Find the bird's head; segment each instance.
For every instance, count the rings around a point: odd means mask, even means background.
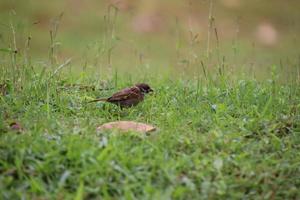
[[[153,91],[149,85],[144,83],[141,83],[134,85],[140,89],[142,93],[146,94],[147,93],[153,92]]]

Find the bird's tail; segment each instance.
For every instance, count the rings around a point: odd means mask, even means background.
[[[95,99],[91,101],[90,101],[86,103],[90,103],[102,101],[104,102],[107,101],[107,98],[97,98],[99,99]]]

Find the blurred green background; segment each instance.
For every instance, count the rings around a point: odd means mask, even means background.
[[[0,0],[0,48],[14,48],[13,41],[16,37],[16,46],[20,54],[25,54],[25,49],[30,57],[32,65],[49,65],[49,51],[52,47],[55,64],[63,63],[67,58],[72,58],[72,68],[102,73],[110,72],[113,68],[125,73],[130,73],[150,71],[155,73],[170,72],[194,75],[200,67],[202,63],[209,68],[222,65],[233,71],[242,70],[240,71],[255,73],[258,77],[270,72],[270,67],[276,65],[293,75],[295,69],[299,66],[300,54],[299,41],[300,1],[294,0],[285,1],[279,0],[221,0],[215,1],[203,0],[97,0],[82,1],[78,0],[56,0],[50,1],[28,0]],[[5,56],[1,55],[2,59],[1,64],[6,63]],[[50,30],[53,34],[51,43]],[[31,38],[28,46],[28,37]]]

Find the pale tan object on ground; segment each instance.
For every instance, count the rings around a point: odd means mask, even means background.
[[[131,121],[115,121],[117,122],[112,122],[106,123],[98,127],[97,128],[98,131],[110,129],[116,129],[125,132],[130,131],[144,133],[148,133],[156,130],[156,127],[147,124]]]
[[[256,36],[259,42],[264,45],[269,46],[275,45],[278,41],[278,32],[275,28],[271,23],[263,22],[262,23],[258,25],[256,32]]]

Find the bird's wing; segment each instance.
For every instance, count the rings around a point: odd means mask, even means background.
[[[107,99],[108,101],[113,102],[122,101],[130,99],[139,99],[143,98],[143,97],[139,89],[140,88],[134,87],[130,87],[132,88],[126,88],[114,94],[109,98]]]

